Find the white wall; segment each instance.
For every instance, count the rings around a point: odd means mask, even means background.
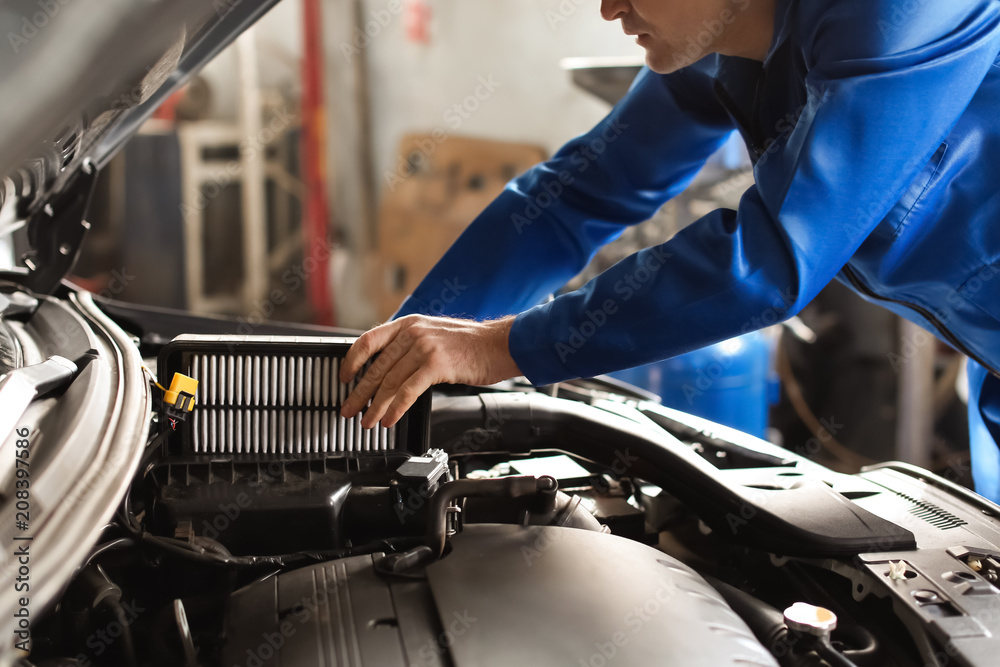
[[[608,112],[607,104],[574,87],[558,63],[563,57],[641,55],[643,50],[621,32],[620,24],[601,20],[598,0],[526,0],[429,0],[432,10],[431,41],[427,46],[406,41],[403,16],[397,15],[367,46],[371,86],[376,173],[381,177],[394,163],[398,142],[405,133],[428,131],[438,126],[449,133],[540,144],[551,153],[570,138],[590,128]],[[450,109],[475,93],[482,77],[500,84],[483,102],[472,98],[468,106],[476,109],[465,118]],[[367,0],[368,14],[391,6],[391,0]]]

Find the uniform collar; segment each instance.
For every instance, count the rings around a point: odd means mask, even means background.
[[[768,50],[763,65],[767,67],[775,53],[788,37],[791,31],[796,0],[776,0],[774,23],[772,42]]]

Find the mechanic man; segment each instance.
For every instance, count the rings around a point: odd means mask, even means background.
[[[627,95],[595,129],[569,142],[552,158],[513,180],[472,224],[402,306],[395,320],[365,333],[349,352],[340,379],[348,381],[375,352],[382,352],[343,407],[344,416],[353,416],[373,397],[362,424],[392,425],[423,390],[436,383],[491,383],[522,374],[537,386],[624,369],[681,354],[795,315],[835,276],[863,296],[922,326],[969,356],[973,472],[979,493],[1000,500],[1000,376],[1000,87],[1000,1],[990,0],[603,0],[601,11],[645,47],[647,64]],[[598,249],[631,225],[645,220],[682,189],[734,129],[739,130],[753,157],[755,182],[735,210],[715,210],[661,245],[635,253],[575,291],[538,305],[579,272]]]

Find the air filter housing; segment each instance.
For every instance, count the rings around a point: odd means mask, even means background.
[[[311,458],[343,455],[356,452],[406,451],[419,454],[427,447],[430,399],[426,392],[393,428],[362,429],[360,415],[345,420],[338,412],[356,384],[339,382],[340,365],[355,338],[337,337],[285,336],[181,335],[164,347],[158,359],[158,374],[167,380],[177,371],[200,381],[193,414],[178,426],[182,455],[204,454],[223,455],[257,454]]]

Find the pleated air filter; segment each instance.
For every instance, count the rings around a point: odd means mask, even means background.
[[[340,366],[354,338],[335,337],[181,335],[163,348],[158,361],[158,376],[168,378],[178,371],[199,381],[193,413],[179,425],[183,454],[257,454],[285,456],[314,455],[334,456],[353,453],[398,450],[421,453],[426,447],[430,402],[429,392],[422,397],[393,428],[362,429],[360,414],[349,420],[340,417],[340,408],[356,384],[339,382]]]

